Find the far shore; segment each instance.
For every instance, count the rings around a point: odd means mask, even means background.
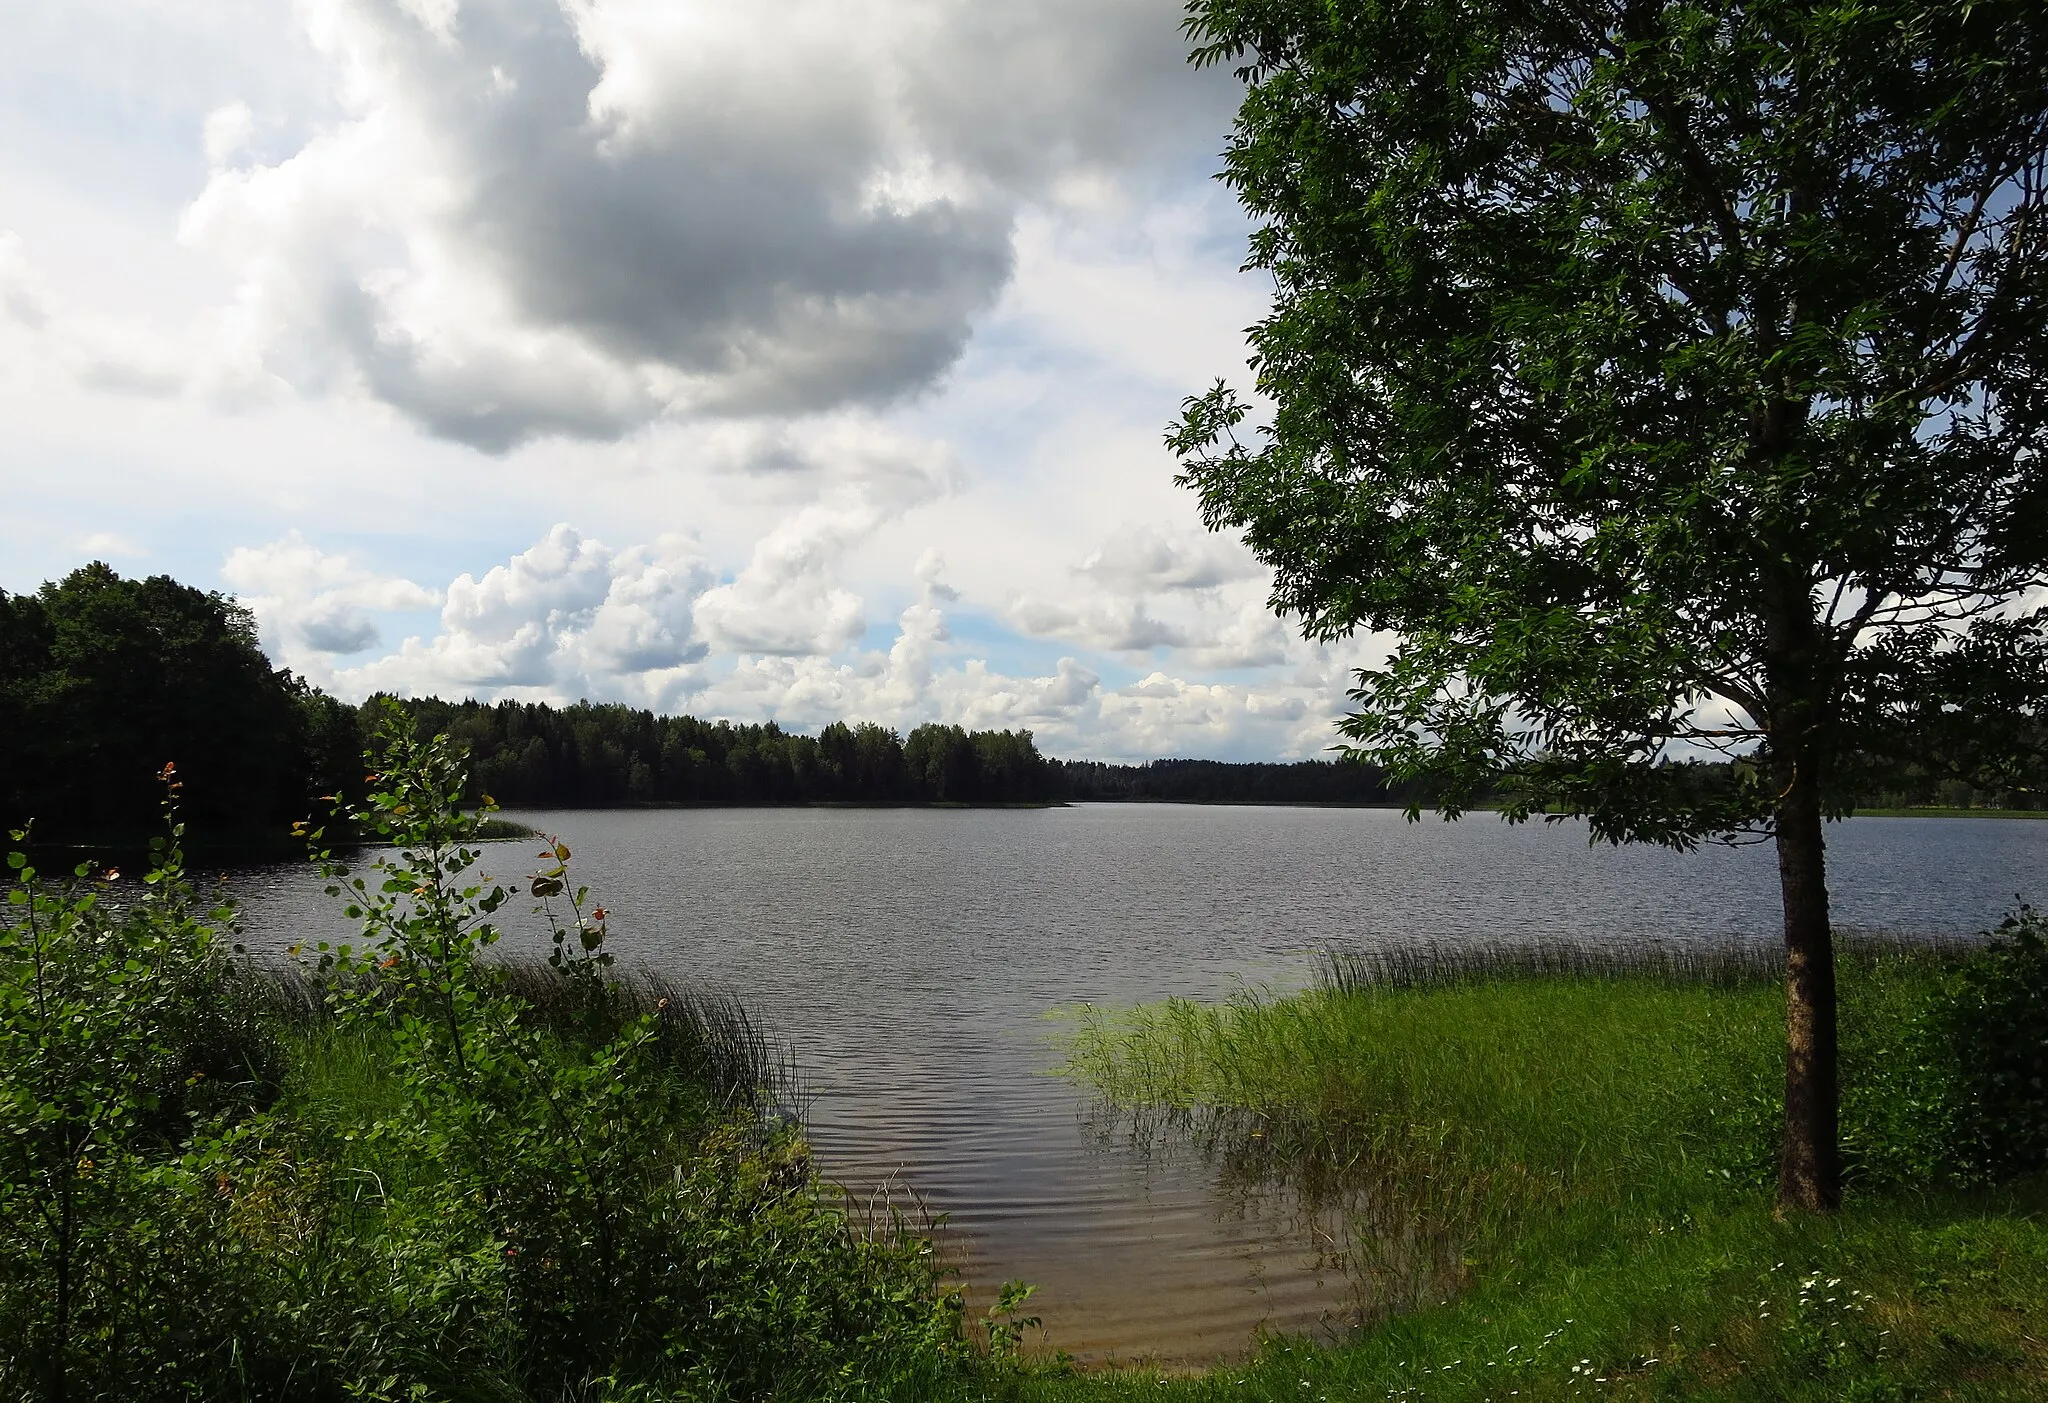
[[[1094,804],[1174,805],[1192,807],[1246,807],[1401,810],[1406,806],[1395,803],[1357,803],[1334,801],[1207,800],[1135,798],[978,803],[943,801],[813,801],[791,804],[747,804],[710,801],[591,805],[519,806],[518,812],[606,812],[693,809],[882,809],[1015,810],[1068,808]],[[204,867],[293,860],[306,855],[302,842],[243,831],[212,842],[199,832],[186,835],[187,858]],[[98,841],[31,842],[25,846],[31,852],[70,861],[121,857],[133,865],[148,849],[146,836],[127,835]],[[1849,818],[1964,818],[2008,820],[2048,820],[2048,810],[1930,807],[1856,808]],[[541,835],[535,828],[514,818],[495,816],[487,820],[481,838],[488,842],[524,841]],[[1498,811],[1483,803],[1467,811],[1474,814]]]

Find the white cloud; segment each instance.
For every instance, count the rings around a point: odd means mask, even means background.
[[[1010,618],[1026,632],[1038,636],[1060,638],[1094,648],[1126,652],[1144,652],[1155,648],[1182,646],[1190,641],[1184,629],[1149,615],[1144,599],[1133,597],[1115,598],[1095,597],[1071,605],[1055,603],[1026,594],[1012,607]]]
[[[148,556],[147,549],[122,535],[109,532],[94,532],[79,539],[75,545],[80,553],[98,559],[108,559],[125,557],[138,558]]]
[[[974,728],[1031,728],[1054,754],[1129,759],[1172,753],[1314,755],[1327,745],[1331,718],[1341,709],[1343,672],[1319,653],[1292,678],[1253,685],[1201,683],[1159,669],[1129,687],[1111,688],[1083,657],[1062,657],[1046,672],[1006,672],[955,637],[948,612],[961,602],[938,550],[926,549],[909,572],[916,594],[896,615],[894,635],[883,647],[862,646],[865,629],[853,626],[862,603],[836,583],[834,563],[845,533],[864,529],[860,510],[806,507],[770,530],[738,577],[721,584],[687,539],[615,550],[566,525],[481,575],[462,574],[447,587],[438,634],[410,637],[388,654],[321,677],[346,696],[384,689],[401,693],[565,701],[588,698],[812,728],[837,719],[874,720],[905,730],[934,718]],[[235,555],[232,575],[275,591],[258,605],[267,622],[286,619],[302,639],[329,624],[321,603],[335,591],[368,591],[371,578],[295,539]],[[404,602],[400,586],[382,583],[394,605]],[[289,581],[291,607],[280,605]]]
[[[1267,667],[1304,655],[1307,646],[1265,608],[1268,574],[1241,545],[1213,536],[1171,531],[1152,523],[1127,524],[1086,554],[1071,572],[1074,587],[1056,599],[1026,592],[1011,606],[1008,618],[1029,635],[1062,639],[1091,648],[1133,654],[1171,648],[1181,660],[1206,668],[1240,670]]]
[[[838,582],[848,552],[904,512],[947,495],[958,483],[951,454],[941,446],[914,442],[854,421],[841,421],[813,427],[806,434],[786,428],[771,435],[754,435],[737,461],[743,468],[795,476],[821,494],[783,519],[755,544],[750,559],[731,581],[709,590],[697,603],[697,614],[713,647],[732,653],[806,655],[837,652],[861,638],[867,627],[861,598]]]
[[[211,109],[199,134],[211,174],[183,217],[181,238],[231,272],[238,290],[189,334],[199,343],[129,378],[135,388],[240,393],[352,391],[380,400],[434,434],[498,452],[540,435],[612,439],[656,417],[707,413],[788,414],[891,402],[934,385],[1013,274],[1013,224],[1029,201],[1101,203],[1124,176],[1221,124],[1229,82],[1185,67],[1174,0],[1057,0],[1014,14],[971,0],[796,0],[770,7],[687,0],[306,0],[308,31],[332,78],[334,111],[280,160],[253,158],[254,135],[274,122],[239,98]]]
[[[408,694],[528,695],[562,700],[627,693],[653,699],[673,689],[707,650],[695,624],[694,604],[711,582],[711,572],[687,539],[673,537],[618,552],[559,523],[540,542],[477,577],[465,572],[448,586],[438,634],[430,639],[407,637],[396,652],[335,675],[337,684],[354,693],[382,689]]]
[[[246,102],[237,100],[215,109],[207,115],[202,130],[202,144],[209,167],[219,171],[244,154],[255,134],[255,121],[253,112]]]
[[[316,677],[326,675],[326,656],[361,653],[382,641],[371,613],[428,609],[438,602],[438,595],[406,579],[359,569],[345,555],[327,554],[293,532],[264,546],[236,548],[222,566],[221,576],[256,615],[266,646],[280,661]]]
[[[1212,535],[1175,534],[1153,523],[1134,523],[1119,531],[1087,555],[1075,570],[1104,587],[1134,593],[1162,590],[1208,589],[1230,582],[1260,578],[1264,573],[1246,549]]]

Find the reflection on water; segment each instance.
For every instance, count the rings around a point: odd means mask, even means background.
[[[1404,1140],[1383,1126],[1347,1123],[1344,1119],[1234,1108],[1095,1107],[1089,1119],[1099,1143],[1130,1151],[1141,1165],[1193,1158],[1209,1172],[1215,1214],[1254,1225],[1276,1253],[1288,1243],[1329,1292],[1318,1324],[1329,1333],[1451,1298],[1465,1286],[1471,1251],[1499,1224],[1540,1203],[1556,1203],[1561,1184],[1510,1164],[1480,1169],[1429,1136]]]
[[[1644,849],[1590,849],[1571,825],[1509,828],[1482,814],[1450,827],[1383,811],[1094,805],[1062,810],[683,810],[516,815],[571,842],[582,874],[608,908],[618,957],[738,993],[794,1051],[808,1082],[807,1114],[821,1165],[858,1188],[898,1184],[950,1219],[950,1239],[982,1301],[1007,1277],[1035,1281],[1050,1344],[1084,1359],[1148,1357],[1193,1363],[1246,1348],[1256,1330],[1313,1331],[1347,1319],[1359,1306],[1324,1227],[1279,1194],[1232,1191],[1195,1147],[1106,1134],[1074,1087],[1053,1077],[1047,1011],[1077,1004],[1222,997],[1245,985],[1292,989],[1312,976],[1316,950],[1429,941],[1565,938],[1713,941],[1771,938],[1777,891],[1768,851],[1715,849],[1688,856]],[[1965,934],[1992,923],[2015,891],[2038,890],[2048,822],[1858,820],[1829,830],[1838,916],[1848,928]],[[310,872],[285,867],[237,874],[256,948],[342,933]],[[491,855],[512,876],[532,851],[508,844]]]

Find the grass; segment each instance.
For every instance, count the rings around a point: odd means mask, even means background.
[[[666,1115],[680,1136],[699,1134],[719,1122],[749,1119],[774,1107],[791,1090],[791,1072],[737,999],[691,988],[657,972],[637,971],[617,981],[608,1002],[596,1011],[576,998],[571,985],[539,959],[497,962],[503,984],[561,1053],[604,1043],[631,1019],[653,1015],[653,1058],[663,1074],[660,1084]],[[421,1169],[361,1154],[360,1133],[403,1103],[403,1089],[392,1071],[397,1055],[387,1036],[339,1027],[319,981],[296,964],[251,964],[244,966],[225,999],[247,1011],[223,1025],[240,1044],[249,1042],[251,1022],[260,1022],[277,1045],[272,1055],[275,1105],[285,1123],[327,1153],[338,1153],[352,1172],[411,1174]],[[780,1125],[772,1116],[759,1120],[765,1135]]]
[[[1533,1239],[1458,1298],[1385,1321],[1348,1346],[1325,1348],[1279,1340],[1248,1364],[1179,1379],[1141,1370],[1085,1376],[1042,1368],[995,1395],[1020,1400],[1193,1400],[1528,1399],[1868,1400],[2041,1398],[2048,1373],[2041,1326],[2048,1297],[2048,1236],[2040,1222],[2048,1197],[2035,1189],[1853,1200],[1838,1217],[1777,1223],[1763,1203],[1724,1200],[1675,1221],[1613,1222],[1614,1232]]]
[[[1166,1123],[1197,1140],[1221,1177],[1281,1186],[1345,1219],[1362,1330],[1337,1348],[1276,1340],[1251,1362],[1181,1379],[1137,1369],[1084,1376],[1041,1364],[1009,1380],[1006,1396],[1022,1399],[1797,1399],[2040,1398],[2048,1393],[2048,1183],[2037,1177],[1990,1187],[1955,1155],[1955,1088],[1940,1055],[1940,1010],[1957,955],[1870,946],[1844,952],[1844,1129],[1852,1189],[1840,1215],[1777,1221],[1768,1189],[1784,1010],[1769,957],[1534,948],[1477,955],[1437,950],[1335,959],[1320,987],[1289,998],[1206,1006],[1181,1002],[1075,1016],[1069,1070],[1139,1122]]]

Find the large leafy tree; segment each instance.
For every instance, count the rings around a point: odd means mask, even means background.
[[[1898,768],[2023,784],[2036,756],[2048,669],[2039,591],[2048,561],[2048,242],[2048,5],[2018,0],[1191,0],[1196,62],[1234,64],[1247,87],[1224,173],[1257,223],[1250,262],[1275,280],[1272,311],[1252,332],[1261,409],[1221,385],[1190,402],[1171,438],[1212,527],[1237,529],[1275,572],[1274,605],[1321,639],[1379,630],[1395,640],[1385,665],[1361,673],[1348,734],[1363,756],[1433,788],[1453,815],[1489,782],[1507,785],[1509,815],[1581,814],[1597,839],[1687,845],[1749,833],[1776,841],[1787,947],[1788,1051],[1780,1206],[1825,1210],[1838,1200],[1835,994],[1822,823],[1848,786]],[[1673,760],[1717,749],[1741,759],[1725,784]]]
[[[96,841],[130,840],[146,833],[157,816],[161,793],[156,774],[169,761],[185,779],[185,815],[205,837],[277,834],[306,811],[304,686],[288,673],[272,668],[259,646],[253,617],[231,599],[177,583],[167,576],[125,580],[104,563],[90,564],[30,595],[0,595],[0,820],[13,825],[33,818],[40,838]]]

